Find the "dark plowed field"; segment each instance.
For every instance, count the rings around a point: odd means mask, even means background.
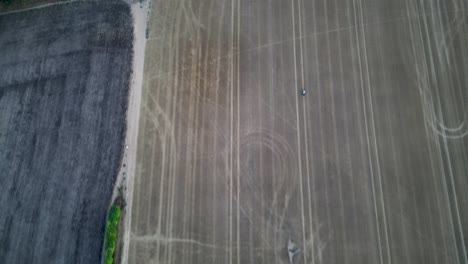
[[[106,213],[119,163],[125,130],[125,115],[131,70],[133,29],[130,8],[121,1],[104,1],[64,4],[23,12],[0,16],[0,256],[0,263],[100,263]]]

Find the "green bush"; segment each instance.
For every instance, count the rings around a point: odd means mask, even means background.
[[[121,211],[119,207],[117,206],[112,206],[108,214],[107,224],[106,228],[105,247],[105,259],[104,263],[107,264],[113,264],[113,257],[116,245],[117,233],[117,228]]]

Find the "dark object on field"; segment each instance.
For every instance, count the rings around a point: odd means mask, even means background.
[[[300,249],[294,241],[290,238],[289,237],[287,247],[289,260],[290,264],[293,264],[294,258],[296,255],[300,253]]]
[[[103,1],[80,1],[0,16],[0,184],[0,263],[100,263],[106,222],[106,214],[110,201],[115,178],[119,168],[125,133],[125,118],[131,69],[133,31],[130,7],[122,1],[107,0]]]

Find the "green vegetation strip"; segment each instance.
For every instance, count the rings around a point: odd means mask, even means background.
[[[107,264],[113,264],[113,257],[116,245],[117,233],[117,228],[120,215],[121,211],[119,207],[117,206],[112,206],[110,209],[108,216],[106,229],[105,248],[105,259],[104,263]]]

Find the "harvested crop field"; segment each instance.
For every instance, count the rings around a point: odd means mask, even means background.
[[[467,2],[462,0],[268,0],[153,0],[146,48],[134,190],[132,200],[128,263],[227,264],[323,264],[441,264],[468,263],[468,153],[468,48]],[[300,95],[302,86],[307,91],[305,96]]]
[[[0,242],[0,263],[100,263],[106,215],[119,165],[125,132],[125,116],[131,72],[133,31],[130,7],[121,1],[90,1],[55,5],[23,12],[0,15]]]

